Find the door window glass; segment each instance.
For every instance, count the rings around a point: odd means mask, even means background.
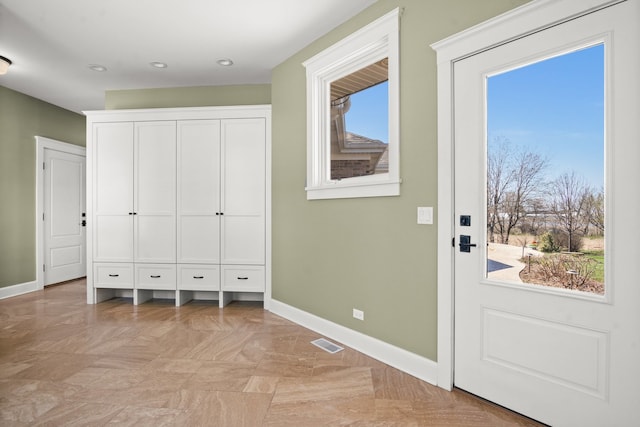
[[[604,295],[605,184],[604,180],[605,122],[604,45],[599,44],[487,77],[487,278],[502,281],[556,287]]]

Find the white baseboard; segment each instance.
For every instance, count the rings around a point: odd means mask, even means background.
[[[0,299],[3,299],[35,291],[42,289],[38,285],[37,281],[28,282],[9,286],[0,288]]]
[[[278,315],[345,345],[433,385],[437,385],[438,369],[437,363],[431,360],[395,346],[332,322],[296,308],[272,298],[270,311]]]

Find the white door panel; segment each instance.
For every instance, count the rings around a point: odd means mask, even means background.
[[[637,78],[640,73],[637,47],[640,4],[636,1],[627,1],[500,46],[457,62],[454,67],[455,137],[455,243],[459,246],[461,235],[469,235],[476,246],[465,252],[455,249],[455,357],[454,380],[455,385],[538,420],[556,426],[628,426],[637,424],[637,404],[640,400],[640,368],[640,289],[637,285],[638,230],[629,227],[640,208],[640,200],[636,186],[640,179],[638,166],[640,131],[637,118],[640,94]],[[605,237],[606,292],[603,296],[582,292],[553,289],[487,277],[487,242],[486,161],[487,155],[485,97],[488,77],[499,71],[518,68],[595,43],[605,43],[606,140],[605,151],[607,225]],[[471,226],[460,225],[460,215],[471,216]]]
[[[133,123],[102,123],[94,125],[93,134],[95,155],[93,157],[94,185],[94,215],[92,227],[93,231],[93,260],[99,262],[103,261],[128,262],[133,262],[133,181],[134,171],[133,140],[134,132]]]
[[[95,144],[94,166],[95,184],[94,192],[97,196],[94,203],[95,212],[99,215],[108,213],[127,214],[133,210],[133,123],[103,123],[94,126],[94,138]]]
[[[219,233],[220,225],[220,216],[213,215],[182,215],[179,224],[179,244],[178,248],[179,258],[179,262],[186,263],[209,263],[216,264],[220,262],[219,250],[220,244]]]
[[[73,279],[86,275],[85,248],[85,228],[82,223],[84,219],[83,214],[85,210],[85,197],[84,184],[85,158],[82,156],[49,149],[44,149],[45,171],[44,177],[45,253],[45,285]]]
[[[135,123],[136,136],[135,141],[135,211],[138,215],[157,214],[175,215],[176,169],[176,146],[175,121],[165,122],[147,122]]]
[[[222,124],[222,150],[223,160],[222,169],[223,201],[222,209],[226,216],[240,214],[264,215],[265,206],[265,119],[238,119],[236,120],[225,120]]]
[[[222,258],[222,264],[264,264],[265,256],[265,232],[264,217],[234,216],[225,216],[223,223],[221,236]]]
[[[161,122],[135,122],[134,157],[135,162],[134,191],[134,262],[176,262],[176,123],[171,120]]]
[[[135,251],[134,262],[154,262],[159,263],[163,262],[172,263],[176,261],[176,246],[175,217],[168,215],[136,215],[134,221],[134,228],[135,232],[134,243]]]
[[[93,245],[93,256],[95,261],[133,262],[133,217],[127,214],[121,215],[96,215],[93,227],[94,232]]]
[[[178,222],[178,263],[219,263],[220,211],[220,120],[190,120],[178,122],[178,204],[177,208]]]
[[[214,214],[219,211],[220,159],[220,120],[191,120],[178,122],[178,145],[179,205],[182,213],[201,214],[205,213]]]
[[[265,123],[264,119],[237,119],[222,121],[222,197],[221,250],[222,264],[265,264]]]

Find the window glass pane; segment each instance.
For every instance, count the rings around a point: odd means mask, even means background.
[[[487,277],[491,279],[570,289],[599,294],[604,294],[604,200],[605,196],[604,173],[604,45],[599,44],[489,77],[487,83]]]
[[[331,180],[337,180],[388,172],[388,126],[389,122],[388,99],[388,62],[386,58],[331,83],[331,151]]]

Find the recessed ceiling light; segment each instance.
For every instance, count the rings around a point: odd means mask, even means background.
[[[217,61],[218,64],[222,66],[231,66],[235,63],[230,59],[226,58],[225,59],[221,59]]]
[[[103,72],[107,71],[107,68],[104,66],[97,64],[91,64],[87,67],[90,69],[97,72]]]
[[[150,65],[153,67],[161,69],[167,68],[168,66],[167,64],[162,62],[158,62],[154,61],[155,62],[150,62]]]
[[[3,56],[0,56],[0,75],[3,75],[7,73],[9,67],[12,63],[13,62],[9,59]]]

